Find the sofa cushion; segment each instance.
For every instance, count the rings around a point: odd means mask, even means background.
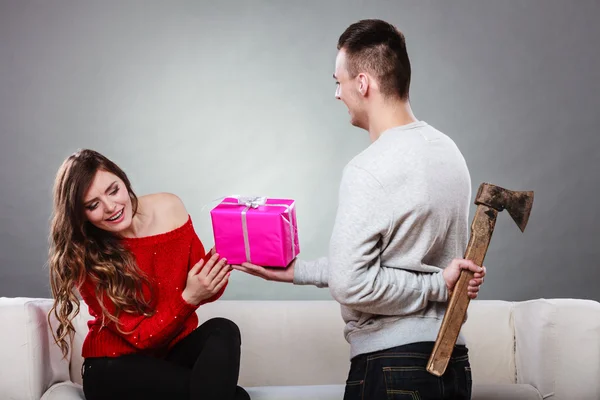
[[[82,380],[81,372],[82,370],[83,359],[81,356],[81,350],[85,339],[89,330],[87,324],[87,323],[91,318],[87,304],[81,301],[79,314],[74,318],[72,322],[76,330],[73,340],[73,350],[70,366],[70,372],[71,380],[76,383],[82,385]]]
[[[526,384],[483,384],[481,385],[474,385],[472,392],[472,400],[542,400],[542,396],[540,394],[533,386]]]
[[[251,387],[245,388],[249,394],[252,400],[335,400],[339,400],[343,398],[344,390],[344,385],[314,385],[310,386],[279,386],[257,387]]]
[[[507,384],[516,383],[516,371],[514,355],[515,342],[514,337],[514,327],[512,315],[513,304],[509,302],[493,300],[477,300],[470,302],[467,320],[462,329],[468,347],[474,385],[485,384]]]
[[[219,301],[201,306],[198,311],[200,323],[216,316],[225,317],[235,322],[240,327],[242,338],[242,351],[239,383],[245,387],[321,385],[344,384],[350,367],[349,346],[343,335],[344,324],[340,312],[339,304],[332,301]]]
[[[316,386],[280,386],[258,387],[246,388],[252,400],[339,400],[343,398],[344,390],[344,385],[318,385]],[[524,384],[485,384],[483,385],[475,385],[473,388],[472,400],[541,400],[542,398],[539,393],[533,386]]]

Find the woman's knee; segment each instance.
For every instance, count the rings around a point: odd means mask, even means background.
[[[217,317],[206,321],[203,325],[207,328],[213,333],[221,334],[233,337],[241,342],[241,335],[239,327],[232,321],[226,318],[221,317]]]

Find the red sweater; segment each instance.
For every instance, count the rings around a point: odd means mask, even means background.
[[[198,306],[188,304],[181,296],[186,284],[188,271],[202,258],[206,257],[205,249],[194,230],[190,217],[184,225],[166,233],[139,238],[123,238],[124,245],[134,254],[139,268],[147,274],[154,288],[155,293],[152,302],[155,312],[151,317],[120,312],[121,331],[129,333],[123,336],[109,319],[102,328],[102,311],[96,298],[93,283],[87,278],[78,290],[88,307],[93,319],[88,322],[89,330],[82,347],[82,357],[113,357],[133,353],[141,353],[161,355],[194,330],[198,325],[196,310]],[[217,300],[223,293],[227,285],[213,297],[199,304],[200,305]],[[104,302],[108,310],[112,312],[114,307],[106,295]]]

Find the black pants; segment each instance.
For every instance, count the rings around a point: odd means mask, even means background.
[[[456,346],[448,366],[444,374],[440,378],[430,373],[425,369],[434,345],[434,342],[420,342],[388,349],[368,354],[364,354],[354,357],[351,361],[351,366],[345,390],[344,400],[397,400],[406,399],[429,400],[469,400],[471,396],[472,379],[467,347],[463,346]]]
[[[224,318],[214,318],[204,323],[173,347],[165,359],[139,354],[127,355],[114,358],[85,358],[83,369],[83,387],[86,400],[152,399],[187,400],[250,400],[249,396],[245,390],[237,386],[240,363],[241,340],[239,330],[236,324]]]

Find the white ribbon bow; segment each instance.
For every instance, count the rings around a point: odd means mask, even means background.
[[[237,198],[238,204],[253,208],[255,209],[261,206],[266,204],[267,199],[266,197],[250,196],[241,196]]]

